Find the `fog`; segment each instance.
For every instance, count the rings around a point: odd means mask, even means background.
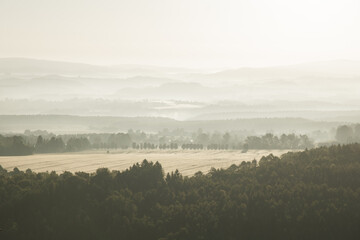
[[[178,120],[206,120],[273,117],[301,117],[314,120],[331,121],[337,120],[354,122],[359,121],[360,111],[360,62],[342,60],[263,68],[244,68],[217,70],[191,69],[133,65],[103,66],[75,63],[17,58],[2,58],[0,62],[0,110],[3,115],[34,114],[53,114],[91,116],[111,116],[134,117],[140,116],[172,118]]]
[[[57,2],[53,1],[6,1],[1,1],[0,42],[0,112],[2,116],[17,116],[20,120],[26,115],[43,115],[95,117],[142,118],[160,118],[183,122],[179,127],[193,121],[226,121],[241,119],[297,119],[319,123],[326,122],[333,126],[360,122],[360,55],[358,26],[360,22],[358,1],[349,0],[313,1],[246,1],[205,1],[201,0],[191,1],[109,1],[104,4],[97,0],[86,1],[78,0]],[[2,122],[1,131],[22,131],[33,128],[25,120],[17,125],[6,125]],[[88,121],[81,131],[119,130],[123,128],[99,125],[92,126]],[[301,129],[294,126],[285,129],[295,131]],[[245,126],[230,126],[235,129],[245,129]],[[248,130],[261,129],[266,129],[259,125]],[[76,132],[75,127],[61,130]],[[269,132],[279,129],[268,127]],[[138,125],[125,125],[130,128]]]
[[[358,46],[360,35],[358,30],[360,21],[359,13],[360,5],[358,0],[259,0],[255,1],[247,0],[151,0],[123,1],[77,0],[49,1],[37,0],[2,0],[0,4],[0,57],[22,57],[59,60],[107,65],[126,64],[133,64],[188,67],[193,68],[230,68],[286,65],[305,62],[341,59],[350,59],[359,60],[360,50]]]
[[[360,239],[360,173],[360,0],[75,0],[0,0],[0,239],[146,239],[150,240],[199,239]]]

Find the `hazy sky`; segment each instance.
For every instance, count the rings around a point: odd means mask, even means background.
[[[119,64],[123,63],[201,67],[221,67],[262,66],[335,59],[347,59],[360,60],[360,0],[355,0],[0,0],[0,57],[25,57],[83,62],[99,64]]]

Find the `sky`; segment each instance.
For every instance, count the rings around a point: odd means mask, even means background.
[[[314,61],[341,59],[360,60],[360,0],[354,0],[60,0],[0,0],[0,57],[21,57],[78,62],[107,65],[126,64],[139,64],[204,68],[237,67],[248,66],[252,67],[282,65]]]

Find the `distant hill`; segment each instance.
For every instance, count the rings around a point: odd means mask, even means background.
[[[5,73],[60,74],[74,74],[127,73],[133,76],[154,76],[164,74],[188,74],[188,77],[217,78],[236,79],[244,77],[249,78],[275,78],[301,74],[305,75],[312,74],[320,74],[324,75],[337,74],[352,76],[360,76],[360,61],[342,60],[315,62],[284,66],[257,68],[251,68],[247,67],[243,68],[231,69],[205,74],[201,74],[202,70],[171,67],[150,66],[130,64],[114,65],[103,66],[88,64],[61,61],[43,60],[27,58],[0,58],[0,73]]]
[[[100,66],[88,64],[18,58],[1,58],[0,63],[0,114],[53,114],[123,116],[157,116],[181,119],[195,118],[199,120],[208,120],[236,118],[281,117],[297,117],[308,118],[312,111],[316,111],[321,119],[321,111],[333,111],[327,117],[332,118],[355,120],[359,117],[334,112],[339,111],[355,111],[360,110],[360,62],[343,60],[320,62],[264,68],[243,68],[233,69],[216,72],[207,72],[199,70],[165,67],[134,65]],[[173,104],[166,109],[162,106],[153,106],[149,108],[145,102],[154,103],[165,103],[174,101],[193,102],[200,102],[204,105],[215,107],[194,108],[178,107]],[[44,100],[48,103],[38,103],[45,107],[38,106],[37,110],[30,105],[30,111],[14,100]],[[96,104],[97,99],[134,102],[141,104],[120,105],[114,102]],[[60,101],[67,101],[72,99],[81,99],[81,104],[72,104],[68,102],[66,106]],[[216,103],[223,101],[230,101],[237,102],[232,106],[223,106]],[[320,105],[308,104],[317,102],[325,103]],[[290,112],[303,111],[304,115]],[[257,115],[261,110],[266,113]],[[248,111],[247,117],[242,115]],[[287,114],[278,114],[280,111]]]
[[[284,117],[293,118],[298,118],[300,117],[317,121],[317,120],[321,121],[320,120],[329,122],[333,121],[340,122],[360,122],[360,111],[304,111],[298,110],[300,111],[259,111],[237,112],[222,112],[210,113],[199,115],[190,120],[219,120],[228,119],[251,118],[286,118]]]
[[[244,80],[285,79],[292,79],[301,77],[318,76],[337,76],[356,77],[354,76],[360,77],[360,61],[340,60],[336,60],[332,61],[314,62],[308,63],[284,66],[273,67],[257,68],[243,68],[231,69],[209,74],[204,74],[193,77],[196,78],[223,80]]]
[[[58,61],[40,60],[35,59],[19,58],[0,58],[0,72],[5,73],[17,73],[40,74],[92,74],[104,72],[108,72],[110,70],[106,67],[104,67],[87,64],[79,63],[74,63]]]
[[[201,128],[205,131],[233,131],[242,130],[253,131],[257,133],[264,133],[268,132],[281,133],[291,132],[298,133],[304,133],[319,130],[328,130],[339,125],[339,122],[327,122],[313,121],[300,118],[264,118],[242,119],[223,120],[195,121],[179,121],[168,118],[150,117],[105,117],[57,115],[0,115],[0,132],[23,132],[27,129],[32,130],[47,130],[56,133],[70,133],[93,132],[111,132],[126,131],[130,129],[137,130],[137,129],[149,132],[156,132],[166,128],[170,130],[181,129],[188,131],[196,131]]]
[[[134,65],[127,64],[119,65],[111,65],[105,66],[61,61],[43,60],[26,58],[0,58],[0,73],[4,73],[11,74],[9,73],[32,74],[66,74],[79,75],[86,74],[84,75],[105,74],[121,74],[128,77],[143,75],[141,76],[162,76],[165,74],[172,74],[189,72],[193,72],[196,70],[189,69],[154,66]]]
[[[219,89],[211,88],[204,86],[200,83],[188,82],[168,82],[170,83],[165,83],[158,86],[152,86],[138,87],[124,88],[118,91],[116,95],[124,97],[128,99],[171,99],[192,101],[194,100],[209,99],[209,96],[215,96],[217,95],[223,97],[224,93],[219,91]]]

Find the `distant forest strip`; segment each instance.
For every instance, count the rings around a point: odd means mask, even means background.
[[[200,172],[191,177],[184,177],[177,171],[165,174],[160,164],[146,161],[136,164],[124,171],[110,171],[105,168],[99,169],[93,174],[78,172],[74,174],[67,172],[59,174],[54,172],[36,173],[30,170],[20,171],[16,168],[9,172],[0,167],[0,238],[9,240],[18,239],[158,239],[166,240],[175,239],[312,239],[360,239],[360,143],[319,148],[298,152],[288,153],[279,158],[271,155],[253,161],[231,166],[227,169],[212,169],[207,175]]]
[[[241,150],[245,152],[249,149],[309,149],[317,146],[360,142],[360,124],[355,125],[341,125],[336,130],[335,141],[327,142],[316,144],[306,135],[286,134],[282,134],[278,136],[270,133],[260,136],[244,136],[242,132],[229,132],[221,133],[217,132],[209,133],[204,132],[200,129],[196,132],[188,133],[181,129],[170,131],[166,129],[157,133],[146,133],[138,130],[136,131],[130,130],[126,133],[107,133],[71,134],[57,135],[43,131],[33,131],[26,130],[23,135],[11,136],[4,136],[0,135],[0,156],[23,155],[29,155],[35,153],[52,153],[75,152],[93,149],[126,149],[130,148],[135,149],[183,149],[206,150]]]
[[[302,149],[315,147],[313,143],[306,135],[283,134],[279,137],[269,133],[262,136],[249,136],[244,139],[237,138],[235,134],[226,133],[222,134],[218,133],[210,134],[203,133],[193,134],[192,138],[187,138],[176,136],[169,137],[163,136],[146,134],[142,132],[127,132],[129,133],[106,134],[57,135],[44,133],[44,137],[40,135],[5,136],[0,135],[0,156],[23,155],[29,155],[35,153],[52,153],[75,152],[93,149],[126,149],[130,148],[135,149],[179,149],[210,150],[226,150],[230,149],[237,150],[241,150],[245,152],[249,149]]]

